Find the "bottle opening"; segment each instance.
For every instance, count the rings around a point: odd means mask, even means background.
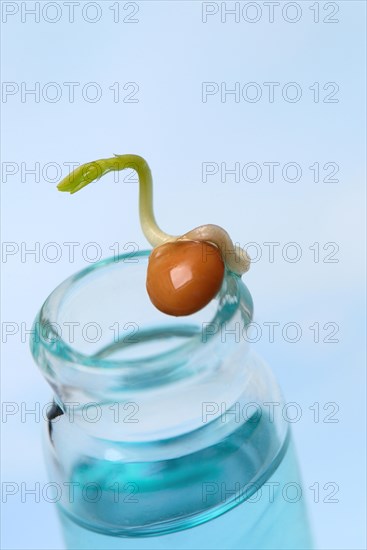
[[[32,350],[36,360],[42,350],[78,366],[112,368],[127,368],[135,363],[152,362],[172,355],[192,353],[203,344],[208,344],[213,338],[218,337],[224,324],[230,322],[234,315],[240,313],[244,326],[251,321],[253,311],[251,296],[237,275],[227,272],[220,293],[205,308],[194,314],[183,317],[173,317],[158,311],[150,301],[145,284],[147,266],[150,251],[142,251],[133,256],[128,254],[99,262],[69,278],[56,288],[46,300],[35,322]]]

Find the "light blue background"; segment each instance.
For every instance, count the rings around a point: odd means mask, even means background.
[[[3,103],[3,162],[34,164],[81,162],[125,152],[142,154],[149,162],[154,176],[156,216],[162,228],[177,235],[205,222],[223,225],[237,243],[298,242],[302,248],[302,259],[296,263],[285,262],[278,251],[272,264],[263,245],[263,257],[244,278],[254,297],[257,321],[297,322],[303,329],[301,341],[291,345],[278,336],[273,344],[264,336],[256,346],[274,368],[288,402],[298,402],[302,408],[302,418],[293,427],[318,548],[327,549],[365,548],[364,517],[365,412],[363,283],[364,249],[362,241],[365,163],[364,104],[364,2],[339,2],[338,24],[313,23],[312,2],[297,2],[302,8],[301,21],[289,25],[277,13],[274,24],[268,22],[265,10],[259,23],[221,23],[218,15],[201,22],[201,2],[168,2],[139,2],[138,24],[113,23],[112,2],[100,2],[103,17],[94,25],[83,20],[77,8],[74,23],[69,23],[65,6],[59,23],[21,21],[20,13],[10,16],[3,26],[3,81],[34,83],[68,82],[98,82],[104,94],[98,103],[85,102],[77,92],[74,104],[67,102],[66,87],[59,103],[21,101],[18,93]],[[136,242],[142,248],[148,247],[138,224],[136,183],[114,182],[112,175],[72,197],[57,193],[54,184],[28,176],[22,183],[21,172],[2,181],[2,239],[6,242],[40,243],[77,241],[81,243],[71,264],[65,246],[60,262],[37,261],[31,256],[22,264],[20,253],[3,260],[2,322],[26,323],[28,330],[43,300],[61,280],[87,264],[80,251],[84,243],[96,241],[108,257],[112,243]],[[27,498],[24,504],[17,494],[3,506],[2,533],[4,549],[63,548],[53,504]],[[2,424],[2,480],[20,483],[47,483],[41,448],[41,424],[28,417],[25,424],[18,413]],[[2,401],[48,403],[51,393],[31,359],[28,344],[18,334],[8,338],[2,352]],[[298,162],[303,168],[303,178],[295,184],[283,181],[221,182],[218,176],[201,181],[201,163],[206,162]],[[229,82],[299,82],[303,91],[302,99],[294,104],[282,100],[278,90],[274,104],[263,99],[256,103],[227,101],[223,104],[216,95],[201,103],[202,81]],[[340,167],[338,183],[314,183],[309,166],[316,162],[336,162]],[[109,88],[115,81],[139,83],[138,103],[114,103]],[[339,83],[338,103],[313,103],[309,85],[333,81]],[[340,326],[337,344],[314,343],[309,325],[333,322]],[[338,503],[314,503],[309,488],[314,482],[339,484]],[[338,423],[315,423],[308,407],[317,401],[321,406],[333,401],[339,405]],[[309,247],[315,242],[339,244],[338,263],[315,263]],[[324,17],[325,2],[320,2],[320,14]]]

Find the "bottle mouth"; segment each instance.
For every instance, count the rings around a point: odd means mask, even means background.
[[[81,372],[100,375],[118,374],[134,385],[158,383],[162,375],[177,376],[192,358],[203,353],[212,353],[214,342],[220,342],[224,352],[223,331],[237,321],[242,328],[252,321],[253,305],[250,293],[239,277],[231,272],[226,272],[222,286],[217,296],[204,308],[195,314],[184,317],[174,317],[166,315],[157,310],[150,301],[145,285],[146,272],[150,250],[105,259],[71,276],[58,286],[47,298],[35,320],[31,343],[32,353],[38,365],[50,375],[56,363]]]

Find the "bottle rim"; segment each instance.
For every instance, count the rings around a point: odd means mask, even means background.
[[[125,374],[136,372],[136,367],[139,363],[139,369],[146,370],[151,374],[155,371],[155,366],[162,370],[168,369],[177,359],[176,363],[180,363],[179,358],[184,356],[189,357],[197,352],[203,340],[202,334],[196,333],[184,342],[166,351],[151,354],[147,357],[134,359],[107,359],[89,355],[77,350],[63,339],[54,327],[58,312],[65,300],[70,299],[73,292],[87,282],[89,277],[98,277],[104,270],[122,262],[127,270],[131,260],[131,253],[127,253],[101,260],[86,268],[77,272],[66,279],[53,290],[43,304],[34,322],[30,345],[32,354],[36,362],[41,366],[45,353],[50,356],[67,362],[68,366],[84,372],[97,372],[98,367],[101,373],[114,373],[121,372]],[[218,304],[210,322],[219,329],[223,324],[232,322],[234,317],[240,315],[241,322],[244,327],[251,322],[253,314],[253,304],[251,294],[239,276],[226,270],[222,287],[216,298]],[[147,260],[152,250],[141,250],[134,253],[134,258]],[[207,335],[205,344],[209,344],[219,336],[218,329],[215,333]],[[192,316],[186,316],[189,323]],[[207,352],[209,346],[205,345]]]

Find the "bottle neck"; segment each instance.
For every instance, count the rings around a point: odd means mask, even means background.
[[[36,319],[31,347],[36,361],[55,392],[56,400],[71,424],[91,435],[116,441],[151,441],[181,436],[209,425],[229,411],[221,429],[235,421],[239,411],[250,402],[269,400],[277,389],[266,368],[260,368],[250,352],[245,330],[252,318],[253,306],[250,294],[238,276],[227,272],[220,294],[209,305],[195,315],[180,319],[163,315],[154,308],[144,292],[146,268],[149,252],[138,253],[137,263],[131,263],[130,255],[103,261],[65,281],[47,299]],[[91,325],[92,321],[100,328],[102,339],[92,342],[73,334],[73,342],[58,334],[54,327]],[[127,336],[120,328],[131,327],[139,329]],[[116,326],[117,319],[120,329],[119,338],[110,328]],[[241,411],[243,422],[247,420]]]

